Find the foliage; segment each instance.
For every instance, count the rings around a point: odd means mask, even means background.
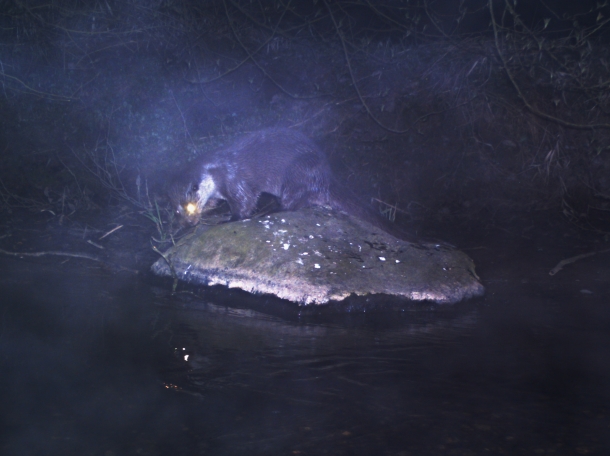
[[[608,46],[610,7],[606,2],[570,4],[557,11],[542,1],[526,2],[485,0],[446,2],[427,0],[339,0],[250,2],[243,0],[16,1],[0,1],[0,93],[4,100],[1,107],[0,147],[5,151],[1,171],[0,205],[7,210],[19,204],[19,198],[65,213],[105,206],[119,198],[154,222],[159,235],[164,237],[163,207],[168,173],[210,148],[230,142],[236,134],[274,125],[295,127],[309,133],[327,150],[337,174],[357,190],[377,198],[398,222],[423,223],[501,223],[533,210],[561,211],[579,225],[604,232],[610,208],[610,51]]]

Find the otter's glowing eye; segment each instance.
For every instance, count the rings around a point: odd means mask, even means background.
[[[188,215],[193,215],[196,211],[197,207],[196,205],[192,203],[188,203],[185,208]]]

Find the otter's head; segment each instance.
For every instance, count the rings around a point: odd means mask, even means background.
[[[200,182],[190,183],[186,188],[179,186],[174,186],[170,192],[171,201],[178,217],[183,223],[190,225],[196,225],[199,221],[204,210],[215,206],[215,204],[208,204],[213,196],[216,192],[216,187],[213,180],[210,175],[205,175]]]

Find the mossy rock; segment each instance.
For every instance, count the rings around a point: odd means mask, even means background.
[[[322,304],[332,301],[340,301],[351,295],[361,296],[379,294],[401,297],[413,301],[429,301],[441,304],[450,304],[483,294],[484,290],[476,275],[473,261],[464,253],[446,246],[428,243],[416,244],[400,240],[367,223],[337,212],[322,208],[312,208],[298,211],[276,213],[264,217],[199,228],[165,253],[167,260],[172,263],[177,278],[188,282],[205,285],[223,285],[255,293],[267,293],[301,304]],[[172,276],[171,269],[165,259],[159,259],[151,268],[157,275]]]

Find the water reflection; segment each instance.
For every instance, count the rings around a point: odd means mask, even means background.
[[[506,281],[489,280],[487,298],[448,308],[341,313],[334,309],[307,311],[264,299],[251,301],[239,293],[206,291],[199,297],[171,296],[168,289],[132,277],[77,265],[49,266],[13,261],[0,264],[0,453],[10,455],[35,454],[211,454],[218,455],[321,454],[354,455],[501,454],[604,454],[609,445],[610,310],[602,297],[576,294],[537,289],[530,283],[517,288]]]
[[[254,372],[250,382],[267,384],[278,378],[292,382],[302,382],[314,379],[319,382],[338,376],[343,381],[365,386],[365,381],[374,382],[376,377],[400,373],[419,352],[436,344],[446,344],[466,335],[477,323],[477,311],[471,309],[463,313],[452,312],[448,315],[441,312],[415,313],[376,313],[358,321],[356,326],[352,316],[345,316],[345,322],[337,321],[328,324],[319,314],[315,321],[291,321],[254,310],[216,305],[212,302],[196,303],[191,302],[183,308],[163,310],[163,331],[171,335],[176,357],[188,374],[182,379],[184,388],[201,393],[211,387],[247,377]]]

